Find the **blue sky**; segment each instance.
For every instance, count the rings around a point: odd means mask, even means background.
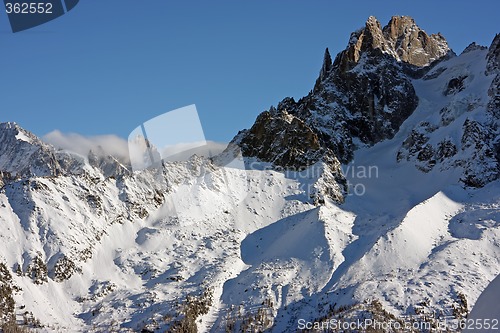
[[[333,55],[345,48],[351,32],[362,26],[369,15],[375,15],[384,26],[392,15],[411,15],[418,25],[429,33],[441,32],[458,54],[473,40],[487,46],[500,29],[498,17],[500,2],[495,0],[457,1],[328,1],[324,0],[300,1],[253,0],[246,1],[81,0],[78,6],[66,15],[39,27],[15,34],[11,33],[5,13],[0,13],[1,68],[0,91],[0,121],[15,121],[25,128],[41,136],[55,129],[87,135],[116,134],[125,138],[140,123],[170,110],[196,103],[207,139],[227,142],[241,129],[250,127],[258,114],[288,96],[303,97],[313,86],[321,65],[324,49],[328,47]]]

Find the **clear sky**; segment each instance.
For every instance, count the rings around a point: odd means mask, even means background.
[[[333,55],[345,48],[351,32],[364,25],[368,16],[375,15],[384,26],[392,15],[411,15],[427,33],[441,32],[458,54],[472,41],[488,46],[496,33],[500,33],[500,0],[452,1],[442,0],[424,1],[401,0],[397,1],[256,0],[238,1],[98,0],[81,0],[78,6],[62,17],[30,30],[14,34],[10,30],[6,14],[0,11],[0,121],[15,121],[25,128],[41,136],[55,129],[87,135],[116,134],[125,138],[140,123],[170,110],[196,103],[207,139],[227,142],[241,129],[250,127],[258,114],[288,96],[303,97],[313,86],[321,65],[324,50],[327,46]]]

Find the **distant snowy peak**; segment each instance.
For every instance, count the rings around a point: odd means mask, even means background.
[[[413,18],[406,16],[393,16],[387,25],[382,28],[380,23],[375,17],[370,16],[366,22],[365,27],[357,31],[352,33],[348,46],[343,56],[342,61],[354,64],[359,61],[363,53],[376,50],[389,55],[400,61],[416,66],[422,67],[430,64],[434,61],[446,56],[451,51],[445,39],[440,33],[429,35],[417,26]]]
[[[488,49],[488,47],[476,44],[477,43],[473,42],[467,46],[462,52],[461,55],[472,51],[479,50],[484,50]]]
[[[2,135],[0,139],[3,144],[9,139],[12,144],[12,140],[23,141],[28,143],[33,144],[41,143],[36,136],[20,127],[17,123],[13,122],[6,122],[4,123],[0,123],[0,132]]]
[[[50,146],[44,143],[33,134],[23,129],[13,122],[0,123],[0,171],[5,175],[1,178],[9,177],[20,178],[18,177],[41,176],[55,176],[62,174],[62,169],[57,160],[54,149]]]
[[[130,167],[123,164],[116,158],[105,154],[102,150],[94,152],[90,150],[87,156],[81,156],[73,152],[58,150],[51,145],[44,142],[32,133],[22,128],[17,124],[13,122],[7,122],[5,123],[0,123],[0,187],[14,180],[24,178],[69,175],[78,175],[86,173],[94,177],[100,178],[117,177],[130,174]]]
[[[111,177],[116,177],[123,176],[132,174],[131,167],[123,163],[117,158],[111,155],[107,155],[101,147],[97,147],[100,148],[96,153],[92,150],[88,152],[88,160],[90,165],[100,170],[106,178]]]

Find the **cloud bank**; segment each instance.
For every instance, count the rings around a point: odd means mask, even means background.
[[[55,130],[42,137],[42,140],[56,148],[66,150],[87,157],[91,150],[98,155],[111,155],[126,164],[130,164],[129,146],[128,141],[116,135],[108,135],[86,136],[75,133],[64,133],[58,130]],[[223,151],[227,146],[227,144],[213,141],[206,141],[206,145],[200,146],[195,143],[180,143],[166,147],[162,151],[162,155],[166,157],[174,155],[174,160],[186,160],[194,154],[207,157],[216,155]],[[191,148],[198,147],[195,149]]]
[[[112,155],[121,161],[128,162],[129,160],[128,144],[127,140],[115,135],[84,136],[76,133],[63,133],[58,130],[55,130],[42,137],[42,140],[52,145],[57,148],[73,152],[87,157],[90,150],[99,155]]]

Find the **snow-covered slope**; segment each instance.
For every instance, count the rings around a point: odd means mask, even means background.
[[[452,56],[442,36],[423,36],[408,18],[395,19],[383,30],[370,18],[364,30],[357,31],[347,46],[357,52],[356,62],[348,62],[341,75],[334,74],[334,67],[350,59],[349,52],[341,54],[336,65],[327,57],[314,92],[299,103],[287,99],[259,118],[251,130],[240,132],[224,153],[213,160],[195,156],[184,162],[164,163],[161,168],[134,172],[115,158],[91,151],[87,157],[54,149],[14,123],[0,123],[0,321],[13,321],[50,332],[181,331],[225,332],[254,331],[292,332],[306,327],[304,323],[342,318],[347,319],[372,318],[415,323],[464,318],[489,282],[500,273],[500,215],[498,74],[498,36],[489,49],[473,45],[458,56]],[[221,160],[230,157],[239,144],[245,155],[246,170],[222,166]],[[352,94],[346,95],[338,80],[344,76],[364,84],[351,86]],[[374,35],[387,44],[378,52],[379,44],[365,45]],[[366,100],[363,89],[385,83]],[[399,75],[385,82],[378,76],[384,70]],[[393,35],[398,31],[411,44],[404,48]],[[411,61],[430,63],[439,57],[430,67],[418,68]],[[367,110],[349,100],[366,101]],[[421,43],[432,37],[433,41],[426,50]]]

